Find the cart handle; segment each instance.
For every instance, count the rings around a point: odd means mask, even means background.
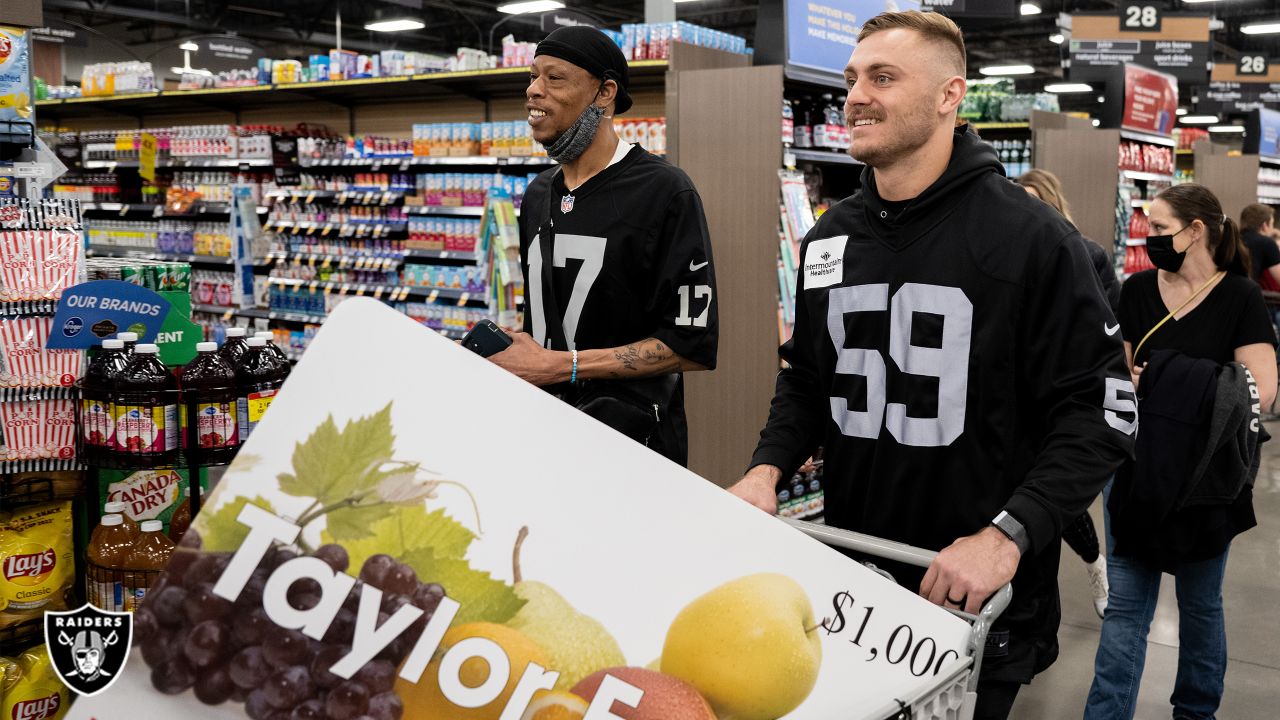
[[[926,568],[930,565],[938,553],[909,545],[864,534],[788,518],[778,518],[807,535],[828,545],[840,547],[878,557]],[[969,654],[973,659],[974,670],[969,679],[969,691],[976,691],[978,676],[977,670],[981,667],[988,633],[996,620],[1007,609],[1012,597],[1011,584],[1005,584],[987,601],[977,616],[950,608],[942,608],[973,624],[968,645]]]

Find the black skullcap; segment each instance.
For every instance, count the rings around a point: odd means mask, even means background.
[[[628,64],[621,50],[613,40],[597,29],[587,26],[569,26],[556,29],[537,45],[535,56],[546,55],[563,59],[587,71],[601,80],[613,80],[618,84],[615,112],[619,114],[626,112],[633,104],[627,89],[629,85]]]

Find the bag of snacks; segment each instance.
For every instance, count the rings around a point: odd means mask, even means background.
[[[74,581],[73,511],[71,502],[56,502],[17,508],[0,514],[0,628],[38,617],[46,611],[64,610],[68,607],[67,596],[72,592]]]
[[[46,645],[38,645],[22,653],[15,658],[0,658],[0,718],[20,720],[59,720],[65,716],[70,700],[69,691],[62,683],[54,670]]]

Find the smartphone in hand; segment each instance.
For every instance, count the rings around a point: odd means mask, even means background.
[[[503,351],[513,343],[512,339],[500,328],[490,320],[486,319],[476,323],[473,327],[464,337],[461,342],[462,346],[484,357],[488,357]]]

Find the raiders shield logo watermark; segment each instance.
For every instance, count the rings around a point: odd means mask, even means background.
[[[87,604],[76,610],[63,612],[46,612],[45,627],[48,650],[55,671],[64,684],[77,694],[87,696],[97,695],[111,686],[119,676],[129,655],[132,637],[132,614],[128,612],[109,612]]]

